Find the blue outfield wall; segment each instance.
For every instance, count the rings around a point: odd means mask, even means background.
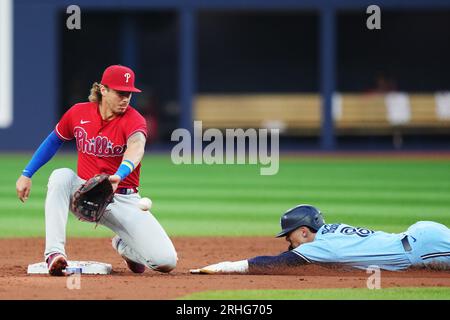
[[[335,27],[335,16],[337,10],[364,10],[368,5],[377,4],[382,8],[415,10],[426,9],[450,8],[450,0],[389,0],[369,1],[347,0],[244,0],[104,0],[77,0],[76,5],[91,10],[100,10],[173,9],[179,11],[180,21],[180,33],[179,48],[180,52],[179,87],[180,104],[182,109],[180,127],[190,127],[192,112],[192,102],[196,86],[195,50],[196,14],[197,10],[282,10],[290,9],[297,10],[317,10],[321,15],[321,72],[321,90],[324,97],[322,133],[321,149],[330,150],[335,148],[331,115],[331,96],[335,86],[335,38],[337,31]],[[58,13],[63,12],[74,1],[58,0],[14,0],[13,14],[14,20],[14,55],[13,69],[14,81],[13,101],[14,109],[12,126],[6,129],[0,129],[0,151],[34,150],[53,128],[59,115],[59,83],[64,80],[59,78],[59,32],[65,27],[58,18]],[[123,62],[133,61],[133,47],[121,53]]]
[[[51,4],[22,3],[15,0],[13,9],[14,26],[13,41],[14,45],[13,54],[13,122],[12,127],[0,131],[0,150],[21,150],[34,149],[45,136],[52,130],[57,112],[58,87],[58,43],[55,6]]]

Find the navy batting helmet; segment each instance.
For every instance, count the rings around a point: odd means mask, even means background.
[[[317,231],[321,226],[325,224],[322,214],[318,209],[313,206],[305,204],[301,204],[291,209],[284,213],[280,220],[282,231],[275,236],[277,237],[281,237],[285,236],[292,231],[302,226],[306,226]]]

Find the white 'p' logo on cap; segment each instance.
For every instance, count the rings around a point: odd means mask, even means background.
[[[131,74],[129,73],[125,73],[124,76],[126,79],[126,83],[128,83],[129,79],[131,76]]]

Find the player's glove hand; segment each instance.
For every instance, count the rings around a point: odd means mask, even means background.
[[[99,174],[85,182],[75,193],[72,198],[71,207],[71,211],[81,220],[92,222],[98,222],[102,217],[109,203],[113,202],[114,191],[111,183],[109,180],[109,175],[105,174]]]
[[[237,261],[233,262],[227,261],[214,264],[198,269],[192,269],[191,268],[190,273],[195,274],[206,274],[229,273],[247,273],[248,271],[248,261],[246,260],[240,260],[242,261]]]

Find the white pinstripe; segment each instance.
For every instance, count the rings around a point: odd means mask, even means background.
[[[59,136],[68,141],[72,140],[70,139],[65,137],[59,132],[58,127],[58,123],[55,128],[55,129]]]

